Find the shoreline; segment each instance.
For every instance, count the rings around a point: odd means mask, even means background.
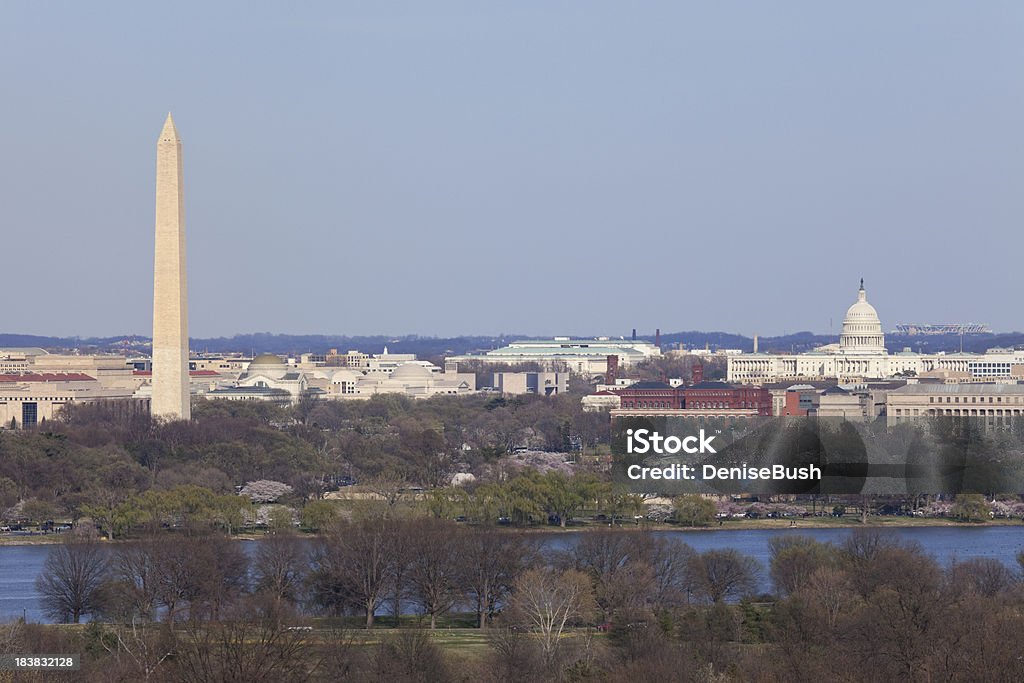
[[[696,527],[662,523],[618,524],[614,529],[667,532],[674,531],[685,533],[694,532],[760,530],[779,531],[813,529],[845,529],[864,528],[887,529],[924,528],[949,528],[953,527],[970,528],[1017,527],[1024,529],[1024,520],[1006,519],[977,522],[962,522],[940,518],[897,518],[881,520],[876,516],[863,525],[858,520],[827,521],[823,519],[798,519],[794,525],[787,519],[772,519],[733,521]],[[520,528],[509,526],[495,526],[490,528],[499,533],[556,534],[592,532],[609,528],[607,524],[588,523],[564,527],[554,526],[535,526]],[[50,545],[62,542],[66,534],[41,534],[34,536],[0,536],[0,546],[21,546]],[[232,535],[229,539],[237,541],[259,541],[266,537],[267,533],[245,533]],[[298,532],[299,538],[318,539],[322,534]],[[101,539],[102,543],[123,543],[138,539]]]
[[[876,517],[869,520],[867,524],[862,524],[858,521],[838,521],[834,522],[811,519],[798,519],[794,525],[787,519],[773,519],[734,521],[727,521],[720,525],[715,523],[704,526],[685,526],[673,524],[656,523],[624,524],[616,525],[616,529],[636,529],[650,531],[668,531],[691,532],[714,531],[771,530],[810,529],[841,529],[864,528],[889,529],[906,528],[948,528],[952,527],[975,528],[1006,527],[1024,527],[1024,520],[1009,519],[980,522],[959,522],[951,519],[935,518],[917,518],[912,521],[903,518],[881,521]],[[522,530],[531,533],[555,533],[582,532],[610,528],[605,524],[587,524],[575,526],[559,527],[554,526],[530,527]],[[515,530],[515,527],[501,527],[510,530]]]

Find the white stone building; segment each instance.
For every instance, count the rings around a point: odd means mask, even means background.
[[[1008,424],[1012,418],[1020,419],[1024,414],[1024,384],[989,383],[957,384],[919,383],[909,385],[888,392],[886,399],[886,414],[888,424],[895,424],[915,418],[941,416],[975,417],[984,418],[989,425]]]
[[[491,386],[497,391],[510,395],[533,394],[548,396],[567,393],[568,389],[568,374],[555,372],[495,372],[493,377]]]
[[[489,364],[504,364],[513,365],[527,363],[536,363],[545,371],[566,371],[594,376],[606,374],[608,367],[608,356],[616,356],[619,366],[625,366],[662,355],[660,348],[650,342],[602,337],[591,339],[572,339],[568,337],[557,337],[549,340],[522,340],[511,342],[507,346],[482,353],[449,357],[446,361],[446,368],[456,368],[460,362],[474,361]]]
[[[880,319],[875,309],[867,300],[862,281],[857,300],[848,310],[844,319],[839,343],[825,346],[803,354],[777,354],[757,353],[728,356],[727,377],[729,382],[760,384],[783,381],[834,379],[841,382],[909,376],[953,376],[961,372],[960,381],[1024,380],[1024,350],[992,349],[985,353],[922,354],[908,350],[893,354],[886,352]]]
[[[133,396],[134,390],[105,386],[97,379],[79,372],[42,373],[24,372],[15,374],[0,374],[0,427],[9,429],[12,425],[16,428],[31,427],[55,418],[64,406],[73,403],[92,403],[102,401],[108,402],[112,409],[140,413],[148,411],[149,399],[136,400]]]
[[[274,354],[264,353],[253,358],[234,386],[217,388],[206,393],[207,398],[235,400],[266,400],[275,402],[298,403],[303,396],[308,395],[311,391],[318,394],[322,391],[311,386],[311,379],[307,373],[288,366],[286,362]]]
[[[409,354],[385,354],[378,357],[367,357],[368,363],[360,367],[344,367],[336,368],[321,366],[303,367],[292,364],[273,354],[261,354],[252,359],[245,371],[233,385],[220,387],[205,393],[207,398],[233,400],[259,400],[297,404],[303,397],[312,396],[325,400],[365,399],[376,394],[399,394],[414,398],[423,398],[438,395],[462,395],[475,391],[475,374],[442,373],[440,368]]]
[[[331,388],[326,398],[349,399],[367,398],[376,394],[399,394],[414,398],[425,398],[438,395],[464,395],[476,391],[475,375],[471,373],[460,373],[440,372],[439,368],[423,361],[406,361],[388,373],[363,371],[351,368],[341,368],[334,372],[331,379]]]

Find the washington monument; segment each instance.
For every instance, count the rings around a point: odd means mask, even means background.
[[[190,394],[189,390],[186,255],[182,175],[182,146],[172,118],[169,113],[157,143],[156,212],[154,276],[154,310],[152,344],[152,389],[151,416],[174,420],[190,420]]]

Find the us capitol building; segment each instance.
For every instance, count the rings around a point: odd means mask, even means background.
[[[727,378],[730,383],[761,384],[782,381],[832,379],[842,382],[899,377],[934,377],[947,382],[1014,381],[1024,379],[1024,352],[1005,349],[992,349],[983,354],[967,353],[951,353],[923,354],[907,350],[890,355],[885,348],[881,323],[875,307],[868,303],[862,279],[856,302],[846,311],[839,343],[820,347],[806,353],[785,355],[759,353],[734,355],[728,358]]]

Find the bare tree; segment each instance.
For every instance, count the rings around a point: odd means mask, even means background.
[[[795,593],[803,587],[817,570],[830,566],[835,566],[838,562],[838,552],[831,544],[819,542],[808,536],[778,535],[768,540],[771,555],[770,574],[777,591],[783,596]]]
[[[847,561],[857,569],[871,564],[883,551],[899,546],[898,540],[892,532],[869,528],[855,528],[843,543],[841,548]]]
[[[54,620],[66,623],[79,623],[83,616],[97,612],[101,608],[103,583],[107,580],[108,556],[106,549],[93,539],[76,536],[61,544],[53,547],[44,563],[42,573],[36,578],[36,587],[42,596],[41,600],[44,612]]]
[[[25,651],[23,643],[22,632],[25,625],[23,621],[19,620],[17,621],[10,621],[4,624],[0,625],[0,654],[12,654]]]
[[[128,620],[139,617],[145,620],[153,620],[158,602],[158,579],[153,552],[153,541],[143,541],[125,544],[118,547],[112,560],[112,582],[110,586],[112,597],[112,603],[107,609],[121,619]]]
[[[947,580],[953,593],[970,593],[991,598],[1008,591],[1017,583],[1017,578],[1012,570],[1000,561],[993,558],[974,558],[969,560],[954,563],[947,571]]]
[[[229,541],[223,536],[212,534],[207,536],[170,538],[151,545],[150,551],[156,578],[156,597],[158,604],[167,610],[167,620],[172,626],[182,610],[187,607],[189,619],[217,618],[221,610],[239,596],[245,588],[248,574],[248,560],[238,545]]]
[[[192,623],[180,640],[175,657],[175,679],[185,683],[219,681],[227,683],[300,683],[308,680],[320,664],[313,660],[312,646],[307,635],[303,631],[287,628],[274,620],[262,618],[249,607],[243,606],[222,621],[205,624]]]
[[[372,628],[376,611],[389,592],[393,575],[392,569],[395,558],[394,523],[387,519],[368,518],[357,522],[337,524],[326,536],[313,558],[314,568],[311,578],[312,599],[318,606],[338,611],[350,606],[366,614],[366,628]]]
[[[852,585],[845,572],[832,566],[822,566],[812,573],[806,583],[804,590],[815,604],[819,606],[825,616],[826,623],[829,629],[835,629],[843,612],[848,608],[854,597]]]
[[[649,537],[635,532],[604,528],[583,535],[568,553],[566,559],[570,567],[583,572],[591,578],[595,600],[605,620],[611,619],[615,614],[623,610],[632,611],[642,606],[652,591],[654,579],[653,569],[648,562]]]
[[[391,565],[390,598],[394,623],[395,628],[400,626],[404,602],[410,593],[409,573],[418,551],[418,545],[414,525],[403,523],[394,525],[393,547],[394,551]]]
[[[525,568],[534,564],[537,554],[535,545],[520,534],[496,533],[491,530],[477,528],[471,530],[463,539],[463,553],[461,585],[473,603],[480,628],[486,628],[488,621],[497,611],[499,606],[511,592],[516,576]]]
[[[343,629],[335,629],[325,633],[321,634],[317,642],[317,649],[322,655],[317,671],[318,680],[331,681],[360,681],[365,680],[365,671],[363,666],[365,659],[365,644],[363,639],[356,636],[353,632]]]
[[[391,473],[379,476],[367,482],[366,487],[372,492],[379,496],[386,502],[388,511],[390,514],[398,504],[405,496],[409,483],[408,479],[403,475]]]
[[[691,546],[675,538],[664,536],[656,536],[651,541],[648,560],[653,571],[653,587],[648,597],[652,608],[657,612],[687,603],[694,587],[691,564],[696,554]]]
[[[413,550],[408,572],[410,586],[415,600],[430,618],[430,629],[436,628],[437,617],[450,609],[459,596],[459,580],[464,551],[461,530],[455,523],[426,518],[409,523]]]
[[[530,635],[510,627],[489,629],[487,637],[490,653],[485,664],[488,675],[487,680],[504,683],[516,683],[520,681],[545,681],[544,663],[541,657],[540,649],[536,647]]]
[[[870,653],[880,680],[925,680],[930,677],[931,661],[943,651],[943,635],[950,621],[950,604],[942,589],[942,574],[937,562],[922,551],[905,548],[891,548],[880,553],[873,564],[854,574],[853,583],[863,596],[864,604],[853,627],[853,639],[864,654]]]
[[[436,681],[452,680],[452,675],[448,668],[442,651],[425,630],[410,629],[383,638],[380,644],[371,656],[372,680],[383,681],[390,683],[430,683]]]
[[[165,673],[168,667],[167,660],[175,654],[176,644],[173,635],[166,626],[156,626],[141,623],[133,617],[128,623],[114,626],[107,632],[112,634],[114,638],[98,638],[97,641],[115,661],[122,674],[115,680],[166,680]]]
[[[279,619],[284,608],[293,606],[301,601],[308,565],[308,554],[301,540],[292,533],[286,532],[272,533],[258,544],[252,566],[254,590],[270,599],[275,614]]]
[[[561,572],[545,568],[526,570],[516,579],[512,599],[513,618],[536,633],[546,667],[550,671],[556,662],[562,636],[569,627],[590,617],[595,606],[591,591],[590,579],[585,573],[571,569]]]
[[[696,591],[714,603],[719,603],[732,598],[738,598],[756,591],[759,568],[756,560],[730,548],[731,549],[710,550],[694,556],[691,566]]]

